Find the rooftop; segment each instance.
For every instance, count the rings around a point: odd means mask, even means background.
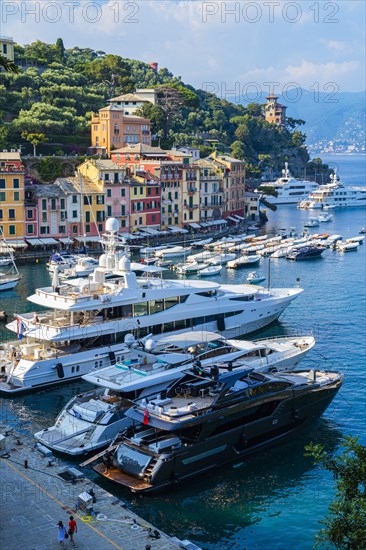
[[[0,161],[12,160],[13,161],[15,160],[21,162],[21,160],[20,153],[16,151],[17,152],[11,151],[13,152],[3,151],[1,152],[0,153]]]
[[[112,154],[118,153],[127,154],[131,153],[142,154],[149,154],[149,155],[153,154],[158,156],[167,155],[167,151],[165,151],[159,147],[155,147],[140,143],[136,143],[138,144],[132,144],[122,148],[113,150]]]
[[[122,101],[133,102],[148,102],[147,100],[143,98],[136,94],[131,93],[127,93],[107,100],[109,102],[117,101],[122,102]]]

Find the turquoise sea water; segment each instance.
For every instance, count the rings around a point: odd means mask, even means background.
[[[270,267],[272,286],[293,286],[298,278],[305,291],[286,311],[279,322],[255,335],[259,337],[281,334],[314,333],[318,343],[302,365],[333,368],[344,371],[346,377],[345,384],[318,424],[291,441],[237,464],[227,465],[176,488],[172,491],[148,497],[133,496],[94,476],[91,470],[87,474],[109,490],[124,499],[133,510],[169,534],[189,539],[205,549],[256,549],[260,550],[294,548],[301,550],[313,549],[315,533],[319,530],[318,520],[324,518],[332,495],[333,485],[331,477],[304,456],[304,446],[311,441],[323,443],[329,451],[336,451],[344,434],[358,435],[366,443],[366,363],[365,356],[366,336],[365,305],[366,243],[355,252],[342,255],[334,251],[326,251],[321,259],[308,262],[291,262],[284,259],[272,260]],[[88,387],[81,382],[41,393],[2,401],[1,414],[11,425],[33,432],[52,423],[56,414],[72,395]],[[42,264],[21,266],[24,277],[16,290],[2,293],[0,297],[0,310],[13,311],[33,310],[33,305],[25,301],[34,288],[49,283],[49,275]],[[366,225],[366,213],[365,208],[334,210],[334,221],[315,229],[311,232],[341,233],[345,238],[357,235],[361,227]],[[301,231],[305,220],[312,214],[292,206],[281,206],[275,213],[269,212],[265,232],[270,234],[281,228],[295,227]],[[348,184],[365,185],[365,157],[334,157],[343,181]],[[249,270],[223,270],[220,281],[244,282]],[[262,260],[261,270],[267,274],[268,260]],[[7,337],[4,328],[0,326],[0,339]]]

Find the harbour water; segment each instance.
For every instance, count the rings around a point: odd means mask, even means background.
[[[365,305],[366,243],[355,251],[344,255],[328,249],[320,259],[307,262],[291,262],[284,259],[261,261],[260,270],[267,274],[270,266],[271,286],[291,286],[298,284],[306,290],[288,309],[276,324],[252,336],[259,337],[313,332],[318,344],[302,363],[304,367],[333,368],[345,372],[345,384],[318,424],[295,439],[242,462],[221,467],[169,492],[146,497],[133,496],[98,478],[90,469],[88,475],[111,492],[122,497],[131,509],[164,531],[181,539],[188,539],[205,549],[272,549],[296,548],[302,550],[313,548],[315,535],[320,527],[318,522],[325,516],[332,495],[333,485],[331,477],[304,455],[304,446],[311,441],[324,444],[329,452],[337,451],[344,434],[359,435],[362,442],[366,443],[366,375],[365,352],[366,334]],[[88,387],[86,383],[80,382],[40,393],[2,400],[1,419],[27,433],[36,431],[53,423],[55,416],[71,396]],[[25,300],[34,288],[49,284],[50,280],[44,264],[20,266],[24,278],[15,290],[1,293],[0,309],[8,312],[34,310],[33,305]],[[361,227],[366,225],[365,208],[333,210],[334,220],[315,229],[311,232],[339,233],[345,238],[357,235]],[[276,212],[269,212],[265,233],[272,234],[280,229],[294,227],[300,232],[311,213],[299,210],[294,206],[280,206]],[[333,157],[343,181],[348,184],[365,186],[365,157]],[[223,271],[216,281],[244,283],[249,269]],[[8,338],[3,325],[0,329],[0,339]]]

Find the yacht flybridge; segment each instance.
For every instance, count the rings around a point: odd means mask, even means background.
[[[291,302],[303,291],[299,288],[287,288],[267,289],[246,284],[222,285],[206,280],[169,280],[158,277],[137,277],[131,268],[128,250],[117,251],[119,222],[112,218],[106,222],[105,254],[100,257],[99,264],[89,280],[70,281],[64,284],[57,281],[57,273],[50,287],[39,288],[28,300],[51,311],[17,314],[16,319],[6,326],[18,335],[17,343],[9,342],[0,356],[0,368],[3,374],[3,382],[0,381],[0,392],[24,391],[77,378],[97,367],[107,366],[124,351],[123,341],[126,334],[131,333],[140,338],[150,333],[157,334],[186,329],[221,331],[225,337],[235,337],[247,334],[263,327],[276,320]],[[113,279],[107,278],[111,271],[116,275]]]

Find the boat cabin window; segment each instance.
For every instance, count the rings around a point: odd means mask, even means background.
[[[215,290],[210,290],[212,291],[208,291],[196,293],[197,295],[205,297],[212,297],[217,295],[217,291]]]
[[[139,451],[133,449],[122,443],[118,448],[116,453],[114,457],[114,462],[118,468],[119,465],[122,470],[134,476],[137,476],[144,471],[144,470],[148,465],[152,458],[152,457]]]
[[[248,296],[244,296],[238,297],[230,298],[230,300],[241,301],[250,301],[254,300],[254,295],[246,295]]]
[[[288,388],[291,384],[287,382],[274,382],[272,381],[267,383],[256,386],[249,389],[249,394],[251,397],[255,397],[261,395],[272,392],[277,392]]]

